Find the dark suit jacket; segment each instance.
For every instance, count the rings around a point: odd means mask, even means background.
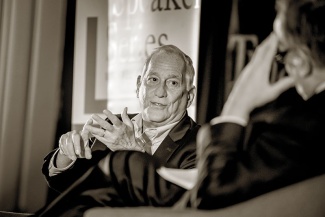
[[[77,207],[81,204],[85,205],[85,209],[96,206],[144,206],[148,205],[157,206],[169,206],[175,203],[181,196],[185,190],[178,186],[164,180],[156,173],[156,169],[161,166],[186,169],[196,167],[196,135],[200,126],[198,125],[186,114],[178,124],[171,130],[169,134],[163,141],[153,156],[141,152],[133,151],[121,151],[111,152],[107,149],[95,151],[94,150],[92,160],[78,159],[71,169],[53,177],[49,177],[48,170],[48,165],[53,152],[46,156],[42,170],[50,187],[55,189],[60,192],[64,191],[61,199],[57,199],[47,207],[58,207],[62,208],[61,204],[70,203],[66,201],[75,201],[74,204],[70,204],[68,208]],[[98,167],[98,162],[109,155],[109,176]],[[86,176],[80,182],[81,176]],[[60,200],[65,202],[59,202]],[[56,213],[56,216],[60,214]]]
[[[201,128],[205,138],[211,138],[197,144],[204,147],[202,153],[199,157],[198,165],[199,171],[199,182],[189,194],[191,198],[191,206],[203,209],[214,209],[231,205],[284,186],[321,174],[325,172],[325,159],[324,155],[325,145],[325,91],[314,96],[305,102],[294,89],[290,89],[279,97],[276,101],[269,104],[252,112],[250,122],[246,128],[230,123],[224,123]]]

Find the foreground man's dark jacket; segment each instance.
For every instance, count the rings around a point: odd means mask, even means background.
[[[305,102],[293,88],[283,94],[275,101],[253,111],[247,127],[243,127],[239,125],[230,123],[223,123],[201,128],[205,135],[202,143],[198,142],[198,146],[204,150],[198,156],[199,181],[192,191],[186,193],[177,206],[185,205],[203,209],[217,209],[238,203],[270,191],[310,178],[325,173],[325,160],[324,156],[325,144],[325,91],[315,95]]]

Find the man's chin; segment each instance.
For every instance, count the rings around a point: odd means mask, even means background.
[[[161,116],[156,115],[152,116],[154,115],[149,115],[149,117],[148,117],[150,122],[156,123],[160,124],[158,123],[162,123],[166,121],[166,118]]]
[[[153,110],[147,110],[145,113],[145,119],[146,121],[159,124],[159,123],[163,123],[169,118],[165,116],[167,115],[166,114],[160,111],[160,112],[156,110],[152,111]]]
[[[314,96],[314,92],[312,93],[313,92],[309,92],[309,93],[305,91],[303,87],[299,85],[296,85],[296,90],[298,93],[303,99],[303,100],[307,101],[313,94]]]

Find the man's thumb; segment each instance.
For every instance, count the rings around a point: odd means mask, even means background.
[[[127,112],[128,108],[126,107],[125,107],[121,115],[121,116],[123,123],[125,123],[127,126],[132,127],[133,127],[133,126],[132,122],[127,114]]]

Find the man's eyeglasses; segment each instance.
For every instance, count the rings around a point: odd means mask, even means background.
[[[274,58],[277,63],[280,64],[285,65],[285,60],[286,54],[289,52],[278,52],[275,56]]]

